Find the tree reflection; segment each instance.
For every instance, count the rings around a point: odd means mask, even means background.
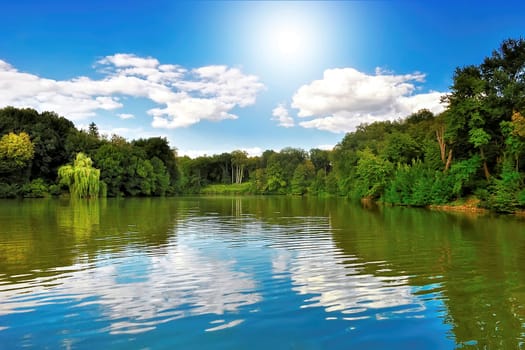
[[[303,197],[195,197],[173,199],[136,199],[77,202],[48,201],[0,202],[0,281],[15,284],[29,291],[69,267],[74,272],[71,279],[61,280],[63,290],[83,298],[87,284],[96,289],[107,316],[113,319],[125,318],[130,324],[111,323],[115,332],[146,329],[159,310],[166,312],[165,320],[190,315],[230,312],[257,303],[263,298],[256,290],[256,281],[254,275],[238,270],[242,262],[226,258],[223,252],[239,251],[253,241],[252,250],[262,247],[271,251],[270,267],[274,278],[289,279],[294,292],[305,297],[302,307],[322,307],[326,312],[343,317],[382,315],[391,306],[417,314],[424,313],[425,300],[438,302],[443,311],[442,317],[458,346],[478,348],[519,348],[524,341],[525,307],[525,233],[522,220],[510,217],[475,216],[397,207],[370,207],[340,199],[322,199]],[[120,259],[115,265],[100,266],[105,253]],[[191,300],[191,310],[185,310],[178,300]],[[117,295],[124,298],[129,310],[120,303]],[[204,254],[200,249],[202,244],[210,244]]]
[[[382,207],[379,212],[363,212],[362,208],[352,207],[350,211],[335,207],[332,223],[334,230],[334,242],[347,254],[354,254],[364,261],[386,260],[390,266],[389,274],[403,274],[410,275],[409,283],[417,287],[437,282],[442,284],[442,298],[449,312],[445,321],[450,324],[457,343],[476,348],[519,348],[524,339],[523,334],[525,294],[518,292],[524,288],[525,274],[522,251],[525,243],[523,222],[514,218],[464,215],[413,209]],[[385,271],[376,271],[374,265],[369,265],[368,272],[378,276],[384,275]]]
[[[72,265],[80,260],[93,259],[102,252],[118,252],[131,245],[139,246],[162,245],[175,233],[176,217],[176,202],[166,199],[147,199],[108,200],[104,199],[84,201],[52,200],[0,201],[2,220],[0,227],[0,274],[6,275],[4,278],[11,281],[52,274],[54,268]]]

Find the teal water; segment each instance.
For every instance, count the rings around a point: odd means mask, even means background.
[[[54,200],[0,201],[0,349],[38,348],[43,349],[339,349],[523,349],[525,345],[525,222],[520,218],[457,214],[407,208],[365,207],[340,199],[269,197],[196,197],[111,200],[73,202]]]

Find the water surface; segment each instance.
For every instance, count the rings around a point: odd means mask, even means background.
[[[512,217],[477,216],[404,208],[374,207],[368,208],[340,199],[269,197],[199,197],[195,198],[156,198],[73,202],[54,200],[0,201],[0,349],[47,348],[85,349],[98,346],[102,349],[138,348],[159,349],[187,348],[194,349],[394,349],[423,348],[427,349],[486,348],[524,349],[525,335],[525,221]]]

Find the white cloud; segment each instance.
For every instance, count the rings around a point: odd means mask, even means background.
[[[6,62],[0,59],[0,105],[9,105],[17,107],[31,107],[41,111],[52,110],[72,120],[80,120],[97,114],[99,110],[111,111],[124,107],[124,96],[148,99],[159,105],[146,112],[153,117],[152,126],[162,128],[175,128],[188,126],[204,120],[215,121],[238,118],[232,111],[235,107],[245,107],[255,103],[257,93],[264,88],[257,76],[243,74],[240,69],[223,66],[208,66],[189,70],[177,65],[161,64],[157,59],[150,57],[143,58],[132,54],[119,53],[99,59],[96,66],[103,77],[97,80],[82,76],[69,80],[54,80],[19,71]],[[130,118],[130,114],[117,114],[122,119]]]
[[[246,151],[248,154],[248,156],[253,157],[262,155],[263,151],[260,147],[252,147],[248,148],[241,148],[241,150]]]
[[[159,64],[158,60],[150,57],[146,58],[142,58],[131,54],[116,54],[111,56],[107,56],[99,61],[99,63],[104,64],[111,64],[117,67],[133,67],[152,68],[156,68]]]
[[[316,146],[316,148],[323,150],[332,150],[335,146],[336,145],[328,144],[324,144]]]
[[[292,127],[295,125],[293,117],[290,116],[288,110],[284,104],[280,104],[275,108],[273,109],[272,113],[273,117],[272,120],[274,120],[278,121],[278,125],[287,128]]]
[[[124,120],[129,119],[133,119],[136,117],[132,114],[126,113],[120,113],[122,114],[118,114],[118,116],[119,118]]]
[[[176,152],[180,156],[187,156],[193,159],[202,156],[209,156],[217,154],[226,153],[230,153],[234,149],[242,150],[247,152],[248,156],[253,157],[262,155],[263,151],[260,147],[239,147],[237,148],[233,148],[229,150],[223,149],[224,150],[212,149],[214,150],[209,149],[189,150],[185,150],[181,149]]]
[[[292,107],[298,109],[298,117],[311,119],[299,123],[302,127],[313,128],[335,132],[346,132],[354,130],[358,124],[384,120],[393,120],[403,117],[424,108],[428,109],[435,113],[443,111],[444,107],[440,102],[440,98],[444,93],[439,92],[417,93],[420,88],[419,84],[424,82],[425,75],[418,72],[402,75],[396,75],[378,68],[372,76],[350,68],[324,70],[323,79],[314,81],[299,88],[293,96]]]

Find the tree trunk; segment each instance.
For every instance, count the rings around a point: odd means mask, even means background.
[[[444,172],[447,172],[449,169],[451,165],[453,152],[452,149],[450,149],[448,155],[446,162],[445,169],[444,167]]]
[[[441,129],[437,130],[436,131],[436,136],[440,149],[440,150],[441,159],[444,165],[446,162],[446,145],[444,141],[444,128],[442,125]]]
[[[242,164],[240,168],[239,179],[239,184],[241,184],[243,179],[244,171],[244,167]]]
[[[480,154],[483,161],[483,168],[485,176],[487,180],[490,180],[490,174],[486,160],[484,154],[483,148],[480,147]]]

